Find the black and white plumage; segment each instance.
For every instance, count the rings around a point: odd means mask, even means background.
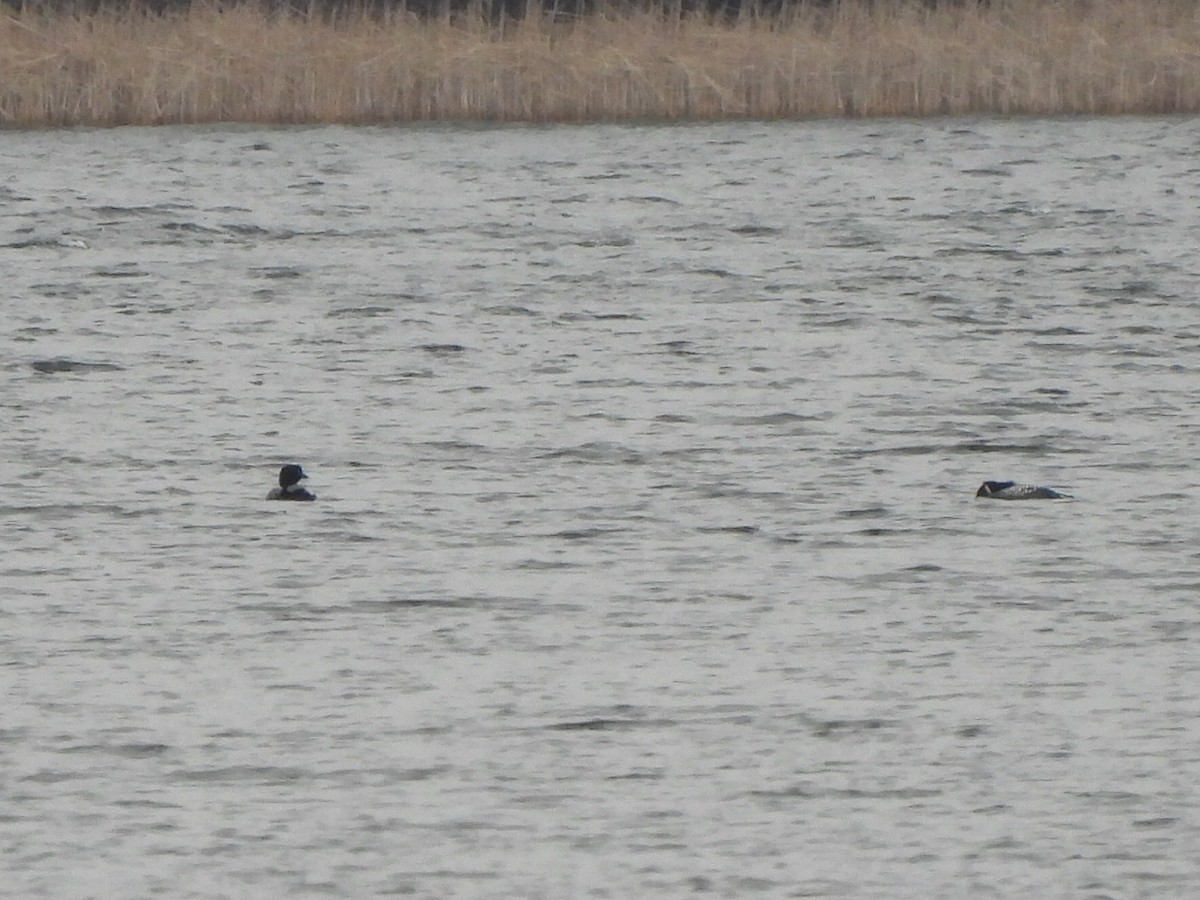
[[[1010,500],[1041,499],[1070,499],[1068,495],[1047,487],[1018,484],[1012,481],[985,481],[976,493],[976,498],[984,498]]]
[[[290,464],[282,467],[279,476],[279,487],[272,489],[267,496],[268,500],[311,501],[316,499],[316,495],[310,492],[298,483],[307,477],[300,465]]]

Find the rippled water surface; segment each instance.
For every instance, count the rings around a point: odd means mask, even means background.
[[[1093,898],[1187,897],[1200,881],[1200,518],[1200,313],[1197,254],[1200,123],[1126,119],[534,129],[187,129],[0,133],[0,260],[5,348],[0,441],[1,863],[7,895],[26,898],[569,897]],[[1007,503],[973,498],[985,477],[1054,485],[1074,500]],[[281,463],[303,463],[318,503],[264,502]]]

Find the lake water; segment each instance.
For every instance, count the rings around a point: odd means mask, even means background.
[[[1199,121],[1119,119],[480,129],[207,128],[0,133],[0,271],[4,272],[0,604],[0,869],[8,896],[26,898],[578,897],[1077,898],[1188,897],[1200,882],[1200,403]],[[1013,503],[974,499],[984,478],[1054,485],[1075,499]],[[283,462],[303,464],[318,503],[266,503]]]

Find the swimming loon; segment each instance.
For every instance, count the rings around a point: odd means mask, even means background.
[[[1030,485],[1019,485],[1012,481],[985,481],[976,493],[976,497],[1011,500],[1032,499],[1068,499],[1069,495],[1064,494],[1050,488]]]
[[[282,467],[279,476],[279,487],[272,489],[267,496],[268,500],[312,501],[316,499],[315,495],[299,485],[299,481],[308,478],[299,465],[290,464]]]

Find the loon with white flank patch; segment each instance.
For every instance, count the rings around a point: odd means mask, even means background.
[[[1012,481],[985,481],[976,493],[975,497],[1008,500],[1043,499],[1069,499],[1070,495],[1064,494],[1048,487],[1018,484]]]
[[[298,483],[308,477],[299,465],[290,464],[282,467],[279,476],[279,487],[273,488],[266,497],[269,500],[311,501],[316,499],[316,495],[310,492]]]

